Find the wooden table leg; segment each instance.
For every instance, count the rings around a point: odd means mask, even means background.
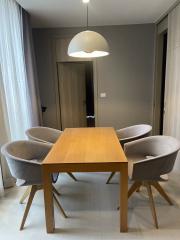
[[[128,165],[129,164],[125,163],[123,164],[122,165],[120,175],[120,231],[123,232],[127,232],[128,230],[127,216],[128,208]]]
[[[46,168],[46,166],[43,166],[43,180],[44,196],[45,214],[46,225],[46,229],[47,233],[53,233],[54,231],[55,226],[54,217],[54,210],[53,199],[52,184],[52,180],[51,175]]]

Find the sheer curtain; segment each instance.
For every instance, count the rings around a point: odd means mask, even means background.
[[[25,62],[23,50],[23,46],[21,16],[19,9],[19,5],[13,0],[0,0],[0,14],[1,18],[0,37],[0,60],[2,75],[2,88],[4,92],[4,105],[6,105],[8,116],[11,139],[15,140],[24,138],[25,136],[24,130],[31,126],[30,103],[30,98],[28,88],[26,73]]]
[[[26,70],[28,86],[28,87],[31,98],[31,117],[32,125],[36,126],[42,123],[42,115],[41,108],[40,95],[39,90],[37,73],[35,56],[33,42],[32,31],[31,27],[30,16],[28,12],[26,12],[22,7],[21,9],[20,7],[22,16],[23,34],[24,51]]]
[[[2,85],[0,84],[0,122],[0,146],[1,146],[10,140],[10,136],[9,131],[7,114],[3,99],[4,99],[3,88],[2,90]],[[14,185],[14,180],[11,175],[6,161],[3,156],[0,156],[0,196],[3,196],[4,194],[4,187],[9,187],[13,185]],[[0,68],[0,82],[1,84],[2,79],[1,70]]]
[[[164,134],[173,136],[179,139],[180,141],[180,5],[179,5],[169,14],[168,19],[168,41],[167,64],[166,81],[165,94],[165,105],[164,126]],[[180,170],[180,161],[176,161],[175,170]],[[178,160],[180,160],[180,157],[178,157]]]
[[[1,114],[0,129],[1,127],[0,142],[1,145],[8,141],[13,140],[25,139],[25,130],[35,125],[39,125],[39,113],[38,107],[34,106],[37,104],[35,99],[37,96],[34,92],[36,87],[33,83],[34,79],[33,74],[29,74],[28,70],[31,66],[32,62],[27,65],[25,52],[27,48],[24,43],[24,39],[22,10],[15,0],[0,0],[0,67],[1,71],[0,84],[0,106]],[[12,185],[13,181],[6,163],[5,159],[1,159],[1,163],[0,186],[2,190],[2,176],[3,174],[4,185],[8,186]]]
[[[0,167],[0,197],[4,196],[4,189],[3,182],[2,173],[1,164]]]
[[[4,126],[4,119],[3,115],[4,117],[2,106],[2,100],[1,87],[0,89],[0,132],[2,137],[0,137],[0,146],[1,146],[3,138],[5,137],[6,139],[6,136],[4,136],[4,130],[3,132]],[[0,157],[0,197],[4,195],[4,186],[2,172],[2,161]],[[2,79],[1,70],[0,68],[0,70],[0,83]]]

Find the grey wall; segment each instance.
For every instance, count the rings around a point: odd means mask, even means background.
[[[155,25],[151,24],[145,24],[143,25],[111,26],[105,27],[96,27],[92,29],[103,34],[108,41],[110,46],[110,56],[98,59],[97,62],[97,75],[98,95],[97,99],[98,113],[98,126],[114,126],[115,128],[119,128],[134,124],[143,123],[152,123],[153,97],[153,84],[154,62]],[[64,29],[35,29],[33,31],[37,61],[40,90],[42,104],[48,107],[47,111],[44,115],[44,124],[53,127],[57,127],[57,118],[56,107],[55,88],[54,84],[56,64],[53,56],[54,56],[53,40],[60,37],[70,37],[82,29],[74,28],[68,28]],[[107,98],[100,98],[100,92],[107,92]]]

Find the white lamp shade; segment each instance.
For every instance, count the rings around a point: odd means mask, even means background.
[[[109,55],[109,47],[107,42],[105,38],[100,34],[96,32],[87,30],[88,31],[85,31],[81,32],[74,36],[70,43],[68,47],[68,55],[72,57],[83,58],[90,58],[101,57]]]

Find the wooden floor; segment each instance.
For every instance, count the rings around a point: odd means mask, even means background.
[[[69,217],[68,219],[64,219],[57,210],[55,214],[57,231],[53,234],[46,234],[43,206],[43,196],[42,192],[37,193],[25,226],[24,230],[20,232],[19,227],[21,219],[24,209],[24,205],[17,204],[24,190],[23,188],[13,188],[6,190],[6,196],[0,200],[0,239],[7,240],[30,240],[34,239],[43,240],[49,239],[76,240],[115,240],[119,239],[134,240],[167,240],[171,239],[176,240],[180,240],[180,186],[179,182],[180,176],[175,174],[171,175],[169,183],[163,186],[169,193],[175,203],[175,206],[169,206],[155,191],[154,193],[159,224],[159,230],[155,230],[153,223],[147,197],[143,188],[140,194],[136,192],[129,202],[129,233],[119,233],[119,215],[116,209],[118,205],[118,174],[112,179],[112,184],[106,185],[105,183],[109,174],[107,173],[84,173],[75,175],[80,181],[75,182],[65,174],[62,173],[56,186],[62,195],[60,198],[62,205]]]

